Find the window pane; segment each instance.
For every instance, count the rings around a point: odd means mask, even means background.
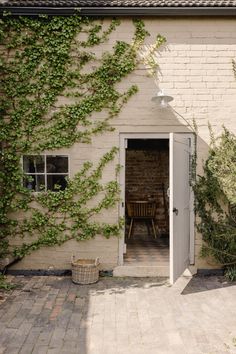
[[[44,171],[44,156],[41,156],[29,155],[27,156],[23,156],[23,168],[25,173],[43,173]]]
[[[55,191],[60,190],[64,190],[66,188],[67,184],[67,183],[66,179],[67,175],[47,175],[47,189],[50,190]]]
[[[25,187],[30,190],[36,191],[37,192],[44,191],[45,189],[45,176],[43,175],[27,175],[24,179],[24,187]]]
[[[68,157],[66,156],[46,156],[47,164],[47,173],[68,173]]]

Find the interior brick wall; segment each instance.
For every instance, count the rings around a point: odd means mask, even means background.
[[[151,200],[156,202],[157,204],[156,223],[162,233],[168,233],[169,226],[165,214],[163,191],[163,185],[166,198],[167,207],[168,209],[168,203],[167,190],[169,182],[169,154],[168,150],[131,150],[127,149],[126,154],[126,202],[130,200]],[[142,222],[138,222],[135,226],[135,232],[143,233],[147,232],[146,224]]]

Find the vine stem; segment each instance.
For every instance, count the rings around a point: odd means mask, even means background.
[[[195,127],[192,127],[190,123],[186,120],[186,118],[177,111],[171,106],[171,110],[174,112],[184,120],[187,125],[192,131],[192,132],[196,133],[196,132],[194,128]]]

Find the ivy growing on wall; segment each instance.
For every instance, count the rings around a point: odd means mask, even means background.
[[[101,182],[104,168],[114,158],[117,151],[116,146],[104,155],[96,167],[88,160],[68,183],[66,189],[55,192],[49,191],[33,193],[22,185],[23,174],[21,164],[21,155],[37,155],[47,150],[51,151],[62,148],[68,148],[77,143],[89,144],[93,136],[112,130],[111,121],[138,89],[135,85],[123,92],[117,89],[116,85],[136,68],[141,61],[138,52],[148,34],[142,21],[138,20],[134,21],[134,33],[132,44],[117,40],[111,52],[103,52],[99,58],[93,52],[93,48],[104,43],[120,24],[118,20],[112,20],[109,26],[105,28],[102,20],[92,20],[78,15],[69,17],[58,17],[48,18],[44,16],[34,19],[24,17],[16,19],[7,16],[0,20],[0,71],[1,78],[0,113],[0,121],[1,160],[0,169],[0,258],[11,252],[19,258],[30,252],[43,246],[59,245],[70,239],[82,240],[91,238],[98,234],[108,237],[119,234],[122,221],[112,224],[94,221],[100,212],[116,205],[119,197],[119,187],[116,179],[105,184]],[[9,248],[9,239],[16,236],[23,238],[21,245],[13,249]],[[158,35],[149,57],[164,42],[164,38]],[[104,119],[93,119],[95,112],[104,112]],[[89,206],[90,201],[99,195],[98,202]],[[152,63],[146,56],[142,61]]]
[[[208,157],[204,164],[204,176],[199,176],[194,187],[197,213],[200,218],[198,225],[198,230],[202,235],[204,242],[202,249],[202,256],[212,256],[216,261],[225,266],[226,270],[226,275],[232,280],[236,279],[236,196],[235,192],[236,188],[236,136],[225,128],[223,133],[216,139],[211,132],[211,143]]]

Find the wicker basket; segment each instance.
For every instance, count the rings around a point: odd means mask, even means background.
[[[95,283],[98,281],[99,277],[99,271],[98,267],[99,263],[99,259],[97,257],[94,261],[94,259],[77,259],[76,261],[74,256],[73,255],[71,260],[72,270],[72,281],[77,284],[90,284]]]

